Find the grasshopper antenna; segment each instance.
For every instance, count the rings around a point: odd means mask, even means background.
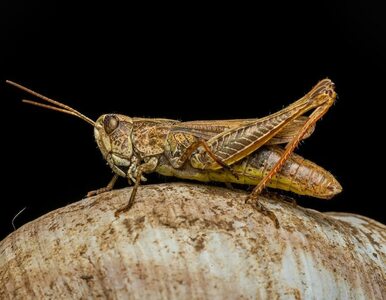
[[[38,93],[34,91],[19,84],[9,80],[6,80],[6,84],[7,83],[20,89],[47,102],[48,102],[54,105],[51,105],[45,104],[29,100],[27,100],[23,99],[22,102],[33,105],[60,112],[71,115],[75,116],[85,121],[93,126],[95,126],[95,122],[78,111],[69,106],[62,103],[49,98]]]

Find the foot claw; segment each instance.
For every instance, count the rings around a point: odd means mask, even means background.
[[[112,190],[110,189],[109,189],[105,187],[104,188],[96,189],[98,190],[89,191],[86,196],[86,198],[92,197],[93,196],[98,195],[105,192]]]
[[[258,208],[261,212],[261,213],[265,215],[271,219],[275,225],[275,226],[278,230],[280,228],[280,224],[275,214],[271,211],[266,208],[260,204],[261,206],[262,207]]]
[[[264,215],[268,217],[272,220],[275,225],[275,226],[278,230],[280,228],[280,224],[276,216],[272,211],[268,209],[263,205],[260,202],[258,197],[255,198],[253,195],[249,195],[245,201],[246,204],[251,204],[260,212]]]
[[[120,208],[116,210],[114,214],[116,218],[119,217],[120,214],[129,210],[133,206],[136,192],[134,192],[134,188],[131,194],[130,198],[127,204]]]
[[[120,214],[129,210],[131,208],[127,206],[129,205],[126,205],[116,210],[114,214],[115,217],[118,218]]]

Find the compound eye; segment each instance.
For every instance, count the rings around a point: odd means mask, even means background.
[[[111,134],[118,126],[119,125],[119,121],[117,117],[113,115],[106,115],[104,119],[104,128],[107,134]]]

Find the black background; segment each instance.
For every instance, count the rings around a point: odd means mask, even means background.
[[[381,8],[364,1],[316,2],[312,4],[278,3],[256,6],[218,4],[214,6],[190,4],[186,6],[173,5],[121,6],[113,2],[73,4],[66,1],[0,1],[0,74],[2,175],[1,218],[1,238],[12,231],[11,219],[22,207],[28,207],[16,221],[17,227],[47,212],[77,200],[89,191],[106,185],[112,174],[102,159],[94,141],[92,128],[88,124],[69,116],[21,104],[20,99],[28,95],[4,84],[5,79],[13,80],[74,107],[95,120],[101,113],[116,112],[139,117],[163,117],[183,120],[261,117],[277,110],[302,96],[320,79],[328,77],[335,81],[339,97],[337,103],[318,124],[314,135],[296,151],[331,171],[343,185],[345,191],[330,202],[299,196],[301,205],[325,211],[344,211],[357,213],[385,222],[384,197],[384,163],[385,149],[380,145],[384,136],[384,119],[382,106],[386,99],[384,91],[386,63],[386,22]],[[153,175],[151,183],[166,180]],[[125,181],[121,180],[117,187],[125,186]]]

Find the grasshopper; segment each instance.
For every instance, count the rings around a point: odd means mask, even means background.
[[[117,211],[121,212],[127,210],[133,205],[136,193],[141,181],[147,181],[143,174],[155,172],[163,175],[206,182],[211,181],[245,184],[256,186],[245,201],[256,204],[256,208],[273,219],[278,227],[277,218],[258,201],[259,195],[266,186],[291,191],[298,194],[328,199],[341,192],[342,188],[336,179],[328,172],[312,162],[293,153],[299,142],[312,134],[316,122],[325,114],[335,101],[336,95],[333,82],[326,78],[315,85],[305,96],[279,111],[263,118],[182,122],[177,120],[165,119],[134,118],[119,114],[103,114],[95,122],[71,107],[46,97],[12,81],[6,82],[53,105],[45,104],[25,99],[23,102],[75,116],[85,121],[93,126],[95,139],[104,158],[115,174],[106,187],[87,193],[90,196],[111,190],[119,176],[127,178],[129,183],[134,185],[130,198],[126,206]],[[308,117],[303,115],[309,111],[313,111]],[[284,149],[279,144],[286,144]]]

